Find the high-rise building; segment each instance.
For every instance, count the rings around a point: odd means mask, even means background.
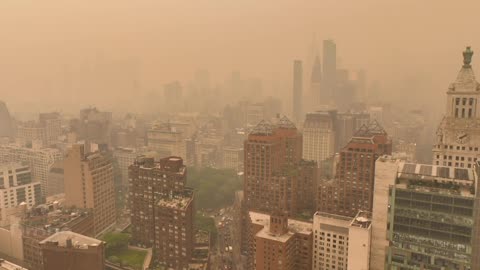
[[[47,192],[46,197],[55,195],[62,194],[65,192],[64,187],[64,164],[63,160],[54,163],[50,169],[48,177],[47,190]]]
[[[313,188],[316,183],[316,163],[302,160],[302,135],[288,118],[283,117],[275,124],[263,120],[252,130],[244,144],[245,157],[244,166],[244,184],[245,204],[249,210],[270,212],[280,209],[288,212],[293,216],[304,210],[311,209],[314,199]]]
[[[480,217],[479,213],[478,176],[478,169],[457,168],[397,162],[388,157],[382,157],[377,162],[377,169],[376,177],[378,181],[375,190],[375,204],[373,214],[373,229],[371,269],[401,269],[405,268],[428,269],[479,269],[479,227]]]
[[[244,171],[243,170],[244,150],[240,147],[223,147],[223,168],[232,169],[238,172]]]
[[[159,162],[155,162],[153,158],[139,157],[129,169],[129,197],[132,228],[132,240],[135,244],[154,248],[155,257],[161,262],[174,269],[184,269],[191,259],[194,242],[194,232],[193,228],[194,214],[193,202],[194,198],[193,190],[185,187],[187,170],[181,158],[177,157],[162,158]]]
[[[392,144],[390,139],[383,128],[376,121],[372,121],[368,126],[363,126],[357,131],[348,144],[344,147],[340,153],[339,161],[336,167],[336,174],[333,188],[334,192],[330,192],[328,186],[319,185],[319,195],[317,199],[317,207],[319,211],[351,217],[353,217],[360,211],[366,211],[371,212],[373,204],[373,194],[375,179],[375,160],[381,155],[391,154],[392,150]]]
[[[112,161],[108,158],[106,154],[101,152],[86,153],[84,145],[76,144],[71,147],[64,162],[65,188],[65,205],[70,206],[87,209],[93,209],[95,235],[99,234],[113,225],[116,221],[115,191]]]
[[[313,65],[310,80],[310,89],[311,104],[310,104],[313,109],[317,110],[322,103],[322,98],[321,94],[322,88],[322,68],[319,56],[316,56],[315,61]]]
[[[359,212],[354,218],[319,212],[314,214],[313,223],[313,256],[312,269],[317,270],[334,269],[341,270],[369,270],[370,257],[371,221],[371,217],[369,212]]]
[[[375,119],[371,119],[369,114],[364,112],[354,112],[349,111],[345,112],[338,112],[336,115],[335,126],[336,130],[335,138],[336,136],[335,152],[339,152],[351,139],[354,135],[358,129],[364,125],[368,125],[368,124]]]
[[[38,182],[33,182],[30,169],[27,165],[13,164],[8,164],[0,165],[0,226],[6,226],[10,224],[9,217],[13,213],[11,209],[21,207],[23,204],[27,209],[43,202],[41,191],[41,184]]]
[[[40,244],[43,256],[43,270],[83,270],[87,269],[98,270],[105,270],[105,243],[99,240],[69,231],[61,231],[51,236],[40,242]]]
[[[303,115],[302,111],[303,105],[303,72],[302,61],[300,60],[296,60],[294,61],[293,70],[293,115],[296,122],[299,123],[303,120]]]
[[[183,133],[177,130],[168,123],[152,127],[152,128],[147,131],[147,143],[148,147],[158,152],[162,157],[173,156],[179,156],[184,157],[186,152],[186,144]]]
[[[323,72],[321,92],[320,101],[322,105],[333,105],[333,100],[336,84],[337,65],[336,61],[336,45],[333,40],[323,40]]]
[[[33,148],[20,147],[15,145],[0,145],[0,163],[9,163],[13,162],[20,163],[26,163],[30,168],[33,180],[41,183],[42,196],[47,195],[49,171],[55,162],[62,159],[63,157],[61,153],[58,149],[48,148],[35,149]]]
[[[281,269],[290,270],[305,270],[312,269],[312,223],[304,222],[288,218],[287,214],[281,212],[270,215],[254,212],[249,212],[249,234],[250,240],[249,249],[249,253],[253,255],[248,262],[248,269],[267,270],[277,270]]]
[[[11,118],[10,114],[6,105],[3,101],[0,101],[0,137],[10,137],[14,136],[13,122]]]
[[[333,156],[335,152],[335,147],[336,129],[335,125],[336,119],[336,111],[319,111],[311,113],[307,113],[303,128],[303,159],[317,162],[318,167],[325,160]]]
[[[480,100],[480,85],[476,80],[471,64],[473,52],[469,46],[463,53],[463,65],[458,74],[456,80],[448,87],[447,96],[446,113],[437,130],[437,139],[433,149],[433,164],[463,168],[472,168],[480,156],[480,133],[479,128],[480,112],[480,108],[478,104]]]
[[[80,110],[80,116],[78,121],[73,121],[72,124],[73,131],[77,132],[79,140],[84,140],[89,143],[102,144],[111,145],[112,141],[112,130],[113,126],[112,113],[110,112],[102,112],[95,108],[88,108]]]

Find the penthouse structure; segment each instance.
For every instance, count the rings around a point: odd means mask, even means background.
[[[359,212],[355,218],[330,214],[321,212],[316,212],[314,216],[313,225],[313,254],[312,269],[317,270],[335,269],[338,270],[370,270],[369,264],[371,228],[371,215],[367,212]]]
[[[480,268],[478,255],[479,249],[479,236],[478,164],[476,170],[464,168],[455,168],[432,165],[415,164],[396,161],[387,156],[379,158],[376,169],[376,178],[375,201],[373,215],[373,231],[371,265],[372,269],[400,269],[405,268],[432,269],[476,269]]]
[[[132,230],[132,239],[135,244],[148,247],[153,247],[156,258],[165,266],[175,269],[182,269],[188,266],[192,256],[194,245],[194,231],[193,227],[194,213],[193,203],[194,199],[193,190],[185,187],[186,183],[187,168],[180,157],[166,157],[155,163],[154,158],[139,157],[129,169],[129,195]]]
[[[265,269],[275,270],[279,269],[290,270],[303,270],[312,269],[312,224],[291,219],[288,219],[287,213],[277,213],[273,215],[262,214],[257,212],[249,212],[249,252],[248,269],[267,270]]]
[[[63,270],[67,269],[72,270],[83,270],[87,269],[98,270],[104,270],[105,268],[104,262],[105,258],[105,243],[99,240],[68,231],[62,231],[55,234],[40,242],[41,249],[43,256],[43,270]]]
[[[25,268],[24,268],[20,266],[5,260],[6,259],[0,259],[0,270],[29,270]]]

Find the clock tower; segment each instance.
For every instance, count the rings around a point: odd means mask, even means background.
[[[463,65],[455,81],[449,87],[447,92],[446,113],[437,130],[437,134],[436,142],[433,148],[433,164],[437,165],[466,168],[472,168],[475,163],[480,157],[480,108],[478,104],[480,97],[480,85],[476,80],[471,64],[473,52],[469,46],[463,53]]]

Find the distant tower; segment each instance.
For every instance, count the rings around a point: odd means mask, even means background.
[[[9,137],[13,136],[13,129],[12,120],[7,107],[5,103],[2,101],[0,101],[0,137]]]
[[[312,102],[311,100],[314,110],[319,109],[317,108],[321,103],[321,93],[322,72],[322,68],[319,56],[316,56],[315,61],[313,65],[310,80],[310,87]]]
[[[336,81],[337,66],[336,61],[336,45],[333,40],[324,40],[323,45],[323,72],[322,97],[322,105],[328,105],[332,102]]]
[[[303,78],[303,74],[302,61],[298,60],[294,60],[293,73],[293,116],[295,120],[297,123],[301,121],[302,121],[302,104]]]

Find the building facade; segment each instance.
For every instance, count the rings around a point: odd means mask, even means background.
[[[464,58],[463,65],[460,70],[455,81],[448,87],[447,96],[446,113],[437,130],[437,139],[433,149],[433,165],[448,166],[462,168],[473,168],[480,155],[480,108],[478,104],[480,100],[480,85],[476,80],[471,64],[473,53],[469,46],[463,54]]]
[[[55,162],[64,158],[58,149],[50,148],[44,148],[38,149],[22,147],[10,144],[8,145],[0,145],[0,163],[7,163],[14,162],[21,163],[25,162],[30,167],[33,179],[41,183],[42,196],[47,195],[49,171]]]
[[[392,144],[384,129],[375,121],[367,126],[363,126],[359,129],[351,140],[343,149],[340,153],[340,157],[336,169],[335,179],[333,186],[325,185],[321,185],[319,189],[319,194],[317,202],[317,209],[320,211],[344,216],[353,217],[360,211],[366,211],[371,212],[373,205],[373,196],[375,180],[375,162],[378,157],[392,152]],[[330,188],[332,192],[324,190]]]
[[[250,241],[249,246],[249,254],[251,254],[248,264],[248,269],[265,270],[275,270],[279,269],[290,270],[307,270],[312,269],[312,224],[310,223],[289,219],[286,213],[279,212],[272,215],[263,214],[256,212],[249,212],[249,237]]]
[[[80,208],[93,210],[94,220],[95,235],[99,234],[113,225],[116,221],[116,202],[113,169],[112,163],[105,153],[100,152],[86,153],[84,145],[77,144],[72,146],[68,153],[64,163],[65,185],[65,204],[68,206],[74,206]]]
[[[355,218],[330,214],[321,212],[316,212],[313,218],[313,254],[312,269],[317,270],[327,270],[331,269],[342,270],[369,270],[370,256],[371,220],[370,212],[359,212]]]
[[[39,182],[33,182],[30,169],[27,165],[11,164],[0,165],[0,226],[5,226],[10,225],[9,216],[19,211],[13,211],[13,210],[23,206],[27,209],[43,202],[41,191],[41,186]]]
[[[299,123],[303,120],[303,111],[302,113],[303,105],[303,72],[302,61],[300,60],[295,60],[293,64],[293,115],[296,122]]]
[[[63,270],[67,269],[74,270],[83,270],[87,269],[98,270],[105,270],[105,243],[99,240],[68,231],[64,231],[56,233],[53,235],[40,242],[43,258],[43,270]]]
[[[401,269],[407,267],[414,267],[420,269],[479,269],[479,259],[477,255],[479,251],[478,239],[479,231],[478,174],[478,169],[458,168],[400,162],[387,157],[382,157],[377,162],[377,168],[378,190],[375,191],[376,203],[373,214],[373,229],[371,265],[373,270],[380,269]]]
[[[187,171],[182,159],[178,157],[166,157],[155,163],[154,158],[139,157],[129,169],[129,198],[132,229],[132,240],[134,244],[147,247],[153,247],[155,256],[161,264],[174,269],[185,269],[192,258],[194,245],[194,232],[193,225],[195,212],[194,207],[194,197],[193,190],[185,187]]]
[[[318,111],[313,113],[307,113],[303,128],[303,159],[315,161],[319,166],[325,160],[333,156],[335,152],[335,141],[336,135],[335,131],[336,111]]]
[[[292,122],[283,116],[275,125],[263,120],[252,130],[244,144],[245,157],[244,166],[244,186],[245,204],[249,210],[262,211],[268,213],[280,209],[287,211],[293,216],[303,211],[312,209],[313,199],[306,206],[304,198],[314,198],[314,192],[312,187],[316,185],[316,163],[302,160],[302,136]]]

